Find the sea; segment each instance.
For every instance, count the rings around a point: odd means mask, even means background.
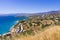
[[[16,21],[21,20],[27,19],[27,18],[23,16],[19,17],[11,16],[0,16],[0,33],[1,35],[5,33],[9,32],[10,28],[17,23],[16,22]]]

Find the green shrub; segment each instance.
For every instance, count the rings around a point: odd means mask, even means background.
[[[32,23],[29,23],[30,26],[32,26]]]
[[[32,29],[28,30],[27,30],[21,34],[25,35],[34,35],[34,33]]]

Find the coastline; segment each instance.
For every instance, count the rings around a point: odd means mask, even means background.
[[[14,26],[15,25],[20,21],[17,20],[15,24],[11,27],[9,31],[11,31],[11,30]]]
[[[16,20],[13,25],[9,28],[8,32],[4,33],[5,34],[0,34],[0,36],[5,36],[3,35],[11,34],[11,32],[10,32],[19,21],[20,20]],[[27,19],[22,19],[25,20]]]
[[[7,34],[10,34],[11,29],[13,29],[14,25],[15,25],[20,21],[17,20],[15,24],[9,29],[9,32],[2,34],[0,34],[0,36],[3,36]]]

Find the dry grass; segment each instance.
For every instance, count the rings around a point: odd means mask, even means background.
[[[15,38],[15,40],[60,40],[60,26],[53,26],[49,28],[44,30],[43,32],[40,32],[33,36],[27,36],[23,37],[23,36],[19,38]]]

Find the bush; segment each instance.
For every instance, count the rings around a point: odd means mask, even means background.
[[[28,30],[22,33],[24,35],[34,35],[34,33],[32,29],[31,29],[29,30]]]
[[[30,26],[32,26],[32,23],[29,23]]]

